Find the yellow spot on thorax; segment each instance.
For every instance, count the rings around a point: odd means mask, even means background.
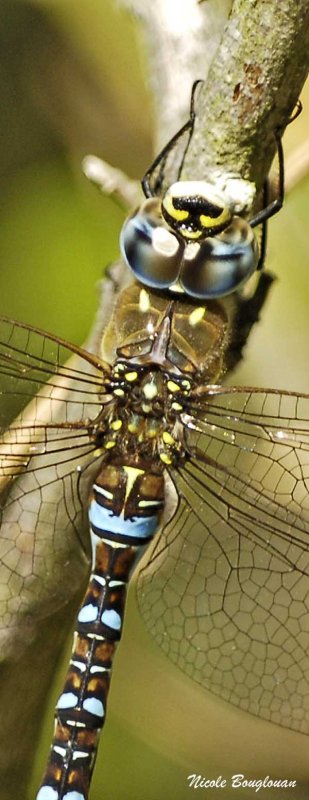
[[[163,442],[168,445],[172,445],[175,444],[175,440],[174,439],[169,432],[165,431],[164,431],[162,435]]]
[[[140,292],[139,299],[139,309],[142,313],[146,313],[149,310],[150,306],[150,300],[149,293],[144,289],[143,288]]]
[[[138,432],[139,426],[138,422],[135,420],[128,423],[128,431],[133,434],[135,434]]]
[[[184,410],[183,409],[183,406],[180,404],[176,402],[173,402],[171,406],[173,410],[180,411]]]
[[[180,388],[178,384],[171,380],[170,379],[167,383],[167,387],[170,392],[173,393],[180,391]]]
[[[148,383],[144,384],[143,389],[143,393],[147,401],[148,400],[149,401],[156,397],[158,393],[157,387],[154,381],[149,381]]]
[[[104,445],[105,449],[108,450],[113,448],[116,444],[116,442],[112,440],[108,440]]]
[[[204,318],[206,312],[206,308],[204,307],[197,307],[189,316],[189,322],[190,326],[194,327],[195,326]]]
[[[163,463],[167,465],[171,465],[172,463],[172,459],[168,454],[164,453],[160,453],[160,459]]]
[[[158,429],[154,427],[150,427],[146,429],[146,437],[151,439],[156,437],[158,434]]]
[[[121,429],[122,425],[123,424],[121,419],[117,419],[112,422],[110,426],[112,430],[117,431]]]
[[[132,371],[132,372],[125,373],[125,378],[128,382],[132,382],[136,380],[138,376],[138,374],[136,371]]]

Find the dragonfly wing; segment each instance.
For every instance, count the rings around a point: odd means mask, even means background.
[[[309,685],[309,509],[308,498],[309,466],[309,398],[284,393],[234,390],[221,390],[206,404],[192,401],[190,414],[183,415],[184,440],[188,455],[184,463],[171,473],[178,495],[177,510],[164,528],[148,564],[139,576],[139,604],[147,626],[168,656],[193,679],[224,699],[255,715],[302,732],[309,733],[309,707],[307,702]]]
[[[20,420],[23,425],[26,421],[37,423],[54,422],[55,414],[58,423],[71,423],[88,419],[94,419],[100,407],[99,392],[103,393],[104,378],[109,368],[104,362],[82,349],[37,329],[0,317],[0,429],[5,429],[18,416],[19,412],[27,406],[27,411],[22,414]],[[28,402],[38,394],[39,398],[28,409]]]
[[[18,796],[21,785],[25,788],[35,752],[43,706],[48,696],[55,668],[83,591],[89,566],[87,556],[88,527],[86,517],[88,482],[87,465],[93,461],[93,444],[89,439],[89,426],[102,407],[100,396],[104,394],[104,381],[109,369],[101,361],[83,350],[37,330],[0,318],[0,633],[1,651],[0,658],[1,708],[6,724],[0,735],[4,783],[0,784],[6,796]]]
[[[0,550],[1,589],[0,624],[7,651],[12,643],[16,652],[16,629],[20,629],[21,647],[26,627],[20,628],[20,614],[27,619],[27,635],[30,640],[38,619],[52,613],[70,600],[84,582],[87,569],[87,521],[86,516],[88,477],[87,465],[93,461],[94,446],[89,437],[89,426],[102,407],[98,393],[104,393],[105,366],[95,357],[44,333],[6,320],[0,320],[0,417],[2,428],[0,435],[0,500],[2,511]],[[7,420],[13,420],[10,426],[5,428]]]

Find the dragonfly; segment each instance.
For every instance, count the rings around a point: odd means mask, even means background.
[[[88,800],[99,739],[104,722],[114,656],[122,631],[128,583],[139,558],[148,553],[137,582],[138,605],[146,626],[167,655],[190,677],[224,699],[253,714],[291,728],[308,732],[309,713],[307,703],[309,558],[308,554],[309,394],[222,385],[222,377],[236,365],[267,296],[270,280],[263,268],[266,220],[283,205],[283,168],[281,142],[277,136],[280,169],[278,198],[267,203],[250,218],[235,212],[235,203],[223,189],[205,182],[178,181],[165,189],[162,184],[169,156],[194,126],[194,86],[189,120],[157,158],[143,180],[145,203],[125,222],[121,235],[121,250],[132,275],[131,283],[120,291],[103,334],[93,353],[34,327],[4,318],[0,320],[1,419],[12,421],[2,429],[0,445],[2,567],[7,580],[1,592],[9,648],[15,610],[20,609],[30,631],[37,613],[36,596],[45,615],[67,603],[67,587],[62,568],[70,567],[70,591],[78,588],[90,551],[84,532],[89,529],[92,556],[87,590],[77,614],[70,663],[56,707],[54,735],[37,800]],[[256,271],[257,281],[252,295],[243,295],[242,287]],[[37,514],[34,536],[29,533],[29,516]],[[49,568],[48,555],[53,554],[54,567]],[[261,238],[253,231],[262,224]]]

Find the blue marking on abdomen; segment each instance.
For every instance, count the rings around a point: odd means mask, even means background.
[[[125,519],[121,516],[113,515],[103,506],[99,505],[95,500],[92,499],[89,510],[89,519],[91,524],[100,530],[105,530],[125,536],[145,539],[151,536],[156,530],[158,523],[158,516],[154,515],[147,517],[135,517],[132,519]]]
[[[58,800],[59,796],[58,792],[50,786],[46,785],[41,787],[36,797],[36,800]]]

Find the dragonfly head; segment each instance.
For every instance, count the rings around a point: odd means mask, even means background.
[[[162,201],[158,197],[147,198],[132,216],[128,218],[122,229],[120,239],[121,250],[127,264],[139,282],[155,290],[184,295],[201,300],[212,299],[227,295],[239,289],[256,270],[259,260],[259,248],[254,232],[249,223],[241,217],[231,214],[230,209],[213,194],[206,193],[204,182],[179,182],[173,185],[165,195]],[[180,189],[181,185],[185,187],[184,194]],[[198,183],[204,188],[196,189]]]

